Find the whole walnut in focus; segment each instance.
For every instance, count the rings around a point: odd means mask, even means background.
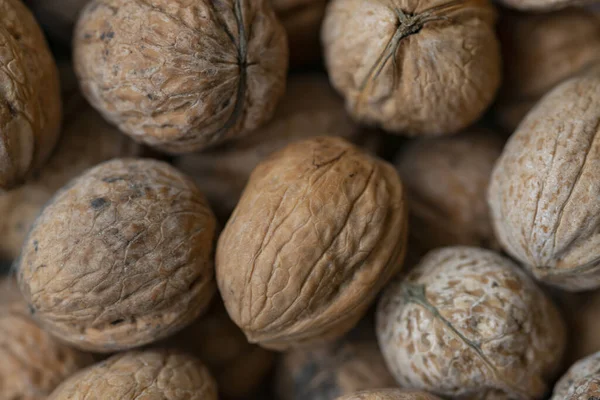
[[[504,56],[504,79],[498,102],[494,110],[496,119],[504,129],[511,133],[515,130],[525,116],[544,94],[561,82],[575,75],[591,65],[600,61],[600,18],[589,10],[574,8],[560,11],[536,15],[505,12],[501,17],[499,30]]]
[[[455,133],[476,122],[494,98],[500,82],[501,63],[499,45],[494,30],[496,14],[492,5],[486,0],[421,0],[414,2],[403,0],[332,0],[328,6],[322,32],[327,67],[333,86],[345,96],[348,111],[356,119],[362,122],[380,125],[388,131],[410,135],[438,135]]]
[[[45,0],[26,0],[26,3],[31,9],[37,19],[52,39],[56,39],[63,44],[70,45],[72,38],[72,33],[75,23],[80,12],[90,0],[55,0],[51,1]]]
[[[292,144],[261,162],[253,172],[242,197],[219,239],[216,258],[217,282],[229,315],[244,332],[249,341],[276,350],[334,340],[350,330],[365,313],[379,291],[401,268],[406,246],[407,225],[406,208],[401,181],[393,167],[339,138],[321,137]]]
[[[555,387],[551,400],[592,400],[600,397],[600,351],[575,363],[558,382]]]
[[[41,30],[31,13],[20,0],[0,0],[0,182],[0,191],[12,188],[22,183],[35,170],[41,167],[51,153],[60,134],[61,114],[61,101],[57,68]]]
[[[409,205],[411,246],[417,246],[422,253],[438,247],[453,245],[464,245],[497,248],[489,213],[486,195],[493,167],[503,148],[503,141],[492,132],[481,129],[476,129],[451,137],[424,139],[412,142],[403,148],[396,161],[397,166],[406,188]]]
[[[340,397],[336,400],[442,400],[434,395],[425,392],[401,390],[399,389],[385,389],[383,390],[373,390],[363,391]]]
[[[81,13],[74,36],[74,63],[83,93],[90,102],[105,118],[135,139],[171,153],[187,153],[203,149],[225,140],[242,136],[266,123],[272,116],[279,99],[284,93],[288,59],[288,51],[285,31],[276,18],[269,0],[228,0],[216,2],[211,0],[162,0],[140,1],[118,0],[92,0]]]
[[[586,73],[565,81],[546,95],[528,115],[510,139],[496,165],[492,176],[488,198],[497,238],[507,252],[526,266],[539,279],[563,289],[575,291],[600,287],[600,236],[598,228],[600,224],[600,179],[600,68],[600,64]]]
[[[449,247],[430,252],[409,274],[405,280],[396,282],[387,288],[379,304],[377,318],[377,332],[381,348],[390,370],[401,386],[422,389],[448,397],[483,398],[539,399],[544,395],[560,364],[566,340],[565,327],[557,309],[530,277],[508,259],[486,250],[469,247]]]
[[[212,253],[216,221],[203,195],[192,181],[166,163],[151,160],[118,159],[95,166],[70,182],[54,196],[34,223],[21,254],[18,273],[20,287],[35,319],[47,330],[62,340],[79,348],[99,352],[110,352],[144,345],[170,335],[188,325],[206,309],[215,290]]]
[[[152,399],[185,400],[191,399],[204,400],[217,400],[217,386],[207,368],[197,359],[183,353],[163,350],[150,350],[142,352],[136,351],[118,354],[76,374],[60,385],[47,400],[92,400],[115,399],[123,400]]]

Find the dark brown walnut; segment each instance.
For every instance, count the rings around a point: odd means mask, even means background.
[[[45,329],[62,340],[79,348],[99,352],[110,352],[144,345],[170,335],[188,325],[206,309],[215,290],[212,254],[215,219],[203,195],[193,182],[168,164],[152,160],[116,159],[99,165],[87,171],[61,189],[45,207],[29,234],[21,254],[18,272],[19,284],[32,313]]]
[[[197,359],[184,353],[164,350],[150,350],[142,352],[136,351],[119,354],[77,373],[59,386],[47,400],[99,400],[108,399],[131,400],[143,399],[154,400],[164,399],[173,400],[217,400],[217,385],[206,367]]]
[[[340,397],[336,400],[441,400],[436,396],[425,392],[415,391],[411,391],[396,389],[383,389],[381,390],[372,390],[362,391]]]
[[[486,0],[421,0],[411,2],[407,0],[332,0],[328,6],[322,32],[327,68],[334,87],[344,95],[349,113],[358,121],[379,125],[388,131],[409,135],[438,135],[456,133],[476,121],[493,100],[500,82],[501,63],[499,45],[494,30],[496,16],[493,6]]]
[[[210,0],[92,0],[81,14],[74,36],[74,64],[84,95],[107,119],[135,139],[171,153],[187,153],[203,149],[229,139],[240,137],[261,126],[270,119],[280,98],[284,94],[288,60],[288,51],[285,31],[276,18],[269,0],[226,0],[217,2]]]
[[[33,171],[41,167],[51,153],[59,136],[61,119],[61,105],[58,72],[55,64],[42,32],[31,13],[20,0],[0,0],[0,182],[0,191],[12,188],[22,183]]]
[[[536,15],[505,12],[500,21],[500,40],[503,46],[505,78],[500,92],[500,99],[494,110],[496,119],[505,130],[512,133],[525,116],[544,94],[561,82],[575,75],[591,65],[600,61],[600,18],[592,12],[584,9],[572,8],[560,11]]]
[[[528,275],[508,259],[491,251],[470,247],[448,247],[430,252],[404,280],[395,282],[387,288],[379,304],[377,318],[377,332],[380,345],[390,371],[402,387],[417,388],[453,398],[484,399],[540,399],[545,395],[560,364],[566,341],[565,327],[558,310]]]
[[[220,237],[216,254],[217,282],[229,315],[244,332],[249,341],[276,350],[334,340],[350,330],[364,314],[378,292],[401,267],[404,256],[407,231],[406,205],[401,181],[393,167],[339,138],[320,137],[292,144],[261,162],[253,172],[242,197]]]
[[[488,208],[486,195],[493,167],[503,148],[503,141],[492,132],[481,129],[473,129],[467,132],[451,137],[424,139],[412,142],[404,148],[395,161],[406,188],[409,204],[411,245],[416,246],[423,252],[439,247],[454,245],[464,245],[497,248]]]
[[[558,382],[555,387],[551,400],[592,400],[600,397],[600,353],[595,353],[588,357],[576,362]]]
[[[217,215],[222,219],[226,220],[234,209],[253,169],[267,156],[293,142],[316,136],[339,136],[358,143],[365,135],[363,131],[352,122],[345,112],[343,102],[330,86],[324,74],[297,75],[290,80],[287,91],[271,122],[251,135],[233,143],[208,152],[183,156],[174,163],[177,167],[195,179],[201,185]]]
[[[26,4],[32,9],[32,11],[39,22],[52,39],[56,40],[65,45],[70,45],[72,37],[72,32],[79,13],[90,0],[56,0],[52,1],[42,0],[25,0]]]
[[[540,280],[567,290],[578,291],[600,287],[600,236],[597,231],[600,224],[600,203],[597,198],[600,191],[600,96],[600,64],[584,74],[565,81],[547,94],[527,116],[508,142],[493,171],[488,199],[497,238],[507,252],[522,263]]]

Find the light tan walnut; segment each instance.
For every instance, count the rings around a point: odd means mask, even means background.
[[[32,313],[45,329],[62,340],[79,348],[99,352],[110,352],[144,345],[168,336],[188,325],[206,309],[215,290],[212,254],[215,219],[203,195],[192,181],[166,163],[151,160],[117,159],[94,167],[73,180],[53,197],[36,220],[23,248],[18,269],[19,284]]]
[[[555,387],[551,400],[593,400],[600,397],[600,352],[591,355],[575,363],[568,371],[558,382]]]
[[[288,59],[288,51],[285,31],[276,18],[269,0],[221,0],[92,0],[84,9],[77,24],[74,39],[74,64],[84,95],[107,119],[135,139],[171,153],[187,153],[203,149],[219,142],[244,135],[266,123],[272,116],[279,99],[284,93]]]
[[[449,247],[430,252],[405,280],[396,282],[387,288],[379,304],[377,318],[377,332],[381,348],[390,370],[402,387],[417,388],[453,398],[486,399],[494,398],[527,399],[539,399],[547,392],[549,383],[557,372],[565,346],[565,327],[557,309],[527,274],[509,260],[490,251],[471,247]]]
[[[410,135],[438,135],[456,133],[476,121],[493,100],[500,82],[501,63],[499,45],[494,30],[496,16],[493,6],[486,0],[421,0],[417,1],[399,0],[332,0],[328,6],[322,32],[327,67],[332,83],[346,98],[347,109],[354,118],[362,122],[379,125],[388,131]]]
[[[41,30],[31,13],[20,0],[0,0],[0,187],[0,191],[12,188],[22,183],[35,170],[41,167],[51,153],[59,136],[61,120],[61,101],[57,68]]]
[[[154,400],[164,399],[173,400],[217,400],[217,385],[206,367],[197,359],[183,353],[161,350],[149,350],[143,352],[135,351],[118,354],[104,361],[77,373],[62,384],[52,393],[48,400],[101,400],[108,399],[131,400],[143,399]]]
[[[233,320],[244,332],[250,342],[276,350],[334,340],[350,330],[365,313],[379,291],[402,266],[407,232],[406,206],[401,181],[393,167],[339,138],[321,137],[292,144],[261,162],[254,171],[238,205],[219,239],[216,258],[217,282],[226,307]]]
[[[336,400],[441,400],[436,396],[425,392],[413,391],[409,391],[397,389],[384,389],[382,390],[372,390],[362,391],[340,397]]]
[[[600,138],[600,65],[584,74],[566,81],[548,93],[528,115],[510,139],[496,165],[493,173],[488,197],[496,236],[506,251],[529,268],[537,278],[547,283],[572,291],[596,288],[600,286],[600,236],[597,231],[600,221],[600,203],[597,199],[600,192]]]

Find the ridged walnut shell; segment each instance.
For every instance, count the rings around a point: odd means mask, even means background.
[[[495,229],[498,239],[508,253],[527,266],[538,279],[567,290],[577,291],[600,287],[600,236],[597,231],[600,224],[600,203],[597,198],[600,193],[600,86],[600,66],[580,76],[567,80],[548,93],[527,116],[507,144],[494,170],[488,197]]]
[[[218,400],[217,385],[206,367],[198,360],[186,354],[172,351],[149,350],[142,352],[135,351],[118,354],[78,373],[67,380],[54,391],[48,400],[101,400],[108,399],[131,400],[163,400]]]
[[[250,342],[278,350],[336,339],[351,329],[366,311],[378,292],[401,267],[404,255],[407,230],[406,206],[401,181],[392,166],[371,156],[340,138],[320,137],[292,144],[260,163],[253,173],[240,201],[219,240],[216,259],[218,285],[229,315],[244,332]]]
[[[504,80],[501,88],[499,101],[494,110],[496,119],[505,130],[511,134],[540,98],[561,82],[575,75],[591,65],[600,61],[600,17],[589,10],[574,8],[560,11],[536,15],[505,12],[500,20],[499,35],[504,55]]]
[[[62,340],[79,348],[99,352],[110,352],[144,345],[170,335],[189,324],[205,310],[215,290],[212,254],[215,219],[203,195],[192,181],[166,163],[151,160],[117,159],[92,168],[68,184],[49,202],[35,222],[22,251],[18,273],[20,287],[36,319],[48,331]]]
[[[84,95],[108,120],[135,139],[168,152],[185,153],[200,150],[225,140],[244,135],[266,123],[272,116],[276,106],[285,89],[288,55],[286,33],[276,18],[269,0],[227,0],[223,1],[201,0],[93,0],[83,11],[77,24],[74,39],[74,64]]]
[[[600,397],[600,351],[575,363],[558,382],[555,387],[551,400],[592,400]]]
[[[547,392],[549,383],[560,364],[566,338],[564,325],[556,308],[529,276],[509,260],[490,251],[471,247],[449,247],[430,252],[405,280],[389,285],[379,304],[377,318],[377,332],[381,348],[390,370],[401,386],[427,390],[442,396],[487,399],[492,398],[539,399]]]
[[[57,68],[41,30],[31,13],[20,0],[0,0],[0,182],[0,191],[12,188],[20,184],[35,170],[42,166],[51,153],[59,137],[61,120],[61,102],[58,73]]]
[[[336,400],[442,400],[434,395],[425,392],[401,390],[399,389],[381,389],[379,390],[372,390],[362,391],[337,398]]]
[[[344,95],[349,113],[358,121],[379,125],[388,131],[410,135],[438,135],[455,133],[476,121],[493,100],[500,81],[501,66],[499,45],[494,30],[496,16],[493,6],[486,0],[420,0],[411,2],[407,0],[332,0],[328,6],[322,32],[327,67],[333,86]]]

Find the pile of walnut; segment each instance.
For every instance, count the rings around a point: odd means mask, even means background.
[[[0,400],[441,400],[600,400],[600,0],[0,0]]]

